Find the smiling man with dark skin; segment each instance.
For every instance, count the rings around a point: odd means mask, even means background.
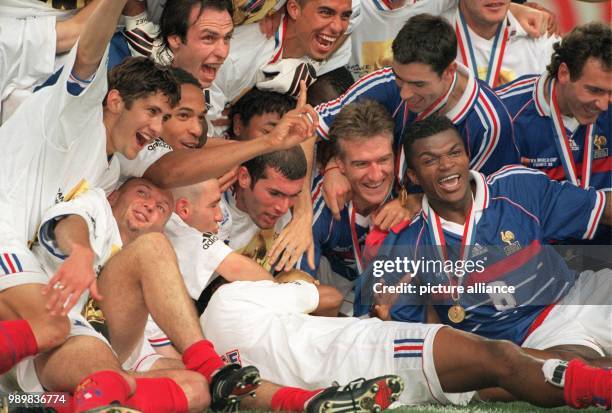
[[[572,358],[577,356],[603,366],[609,366],[612,349],[605,305],[562,305],[567,304],[606,304],[610,298],[604,293],[609,286],[610,269],[595,273],[586,271],[577,276],[554,250],[541,246],[552,239],[592,237],[598,224],[610,224],[612,217],[610,194],[592,189],[586,190],[549,180],[543,173],[516,165],[506,167],[486,178],[482,174],[469,170],[469,159],[457,131],[446,118],[432,117],[417,123],[404,136],[404,148],[411,163],[408,173],[411,181],[420,185],[425,193],[420,213],[408,223],[403,223],[393,228],[380,247],[379,254],[389,260],[399,257],[416,257],[436,261],[484,259],[483,271],[471,269],[461,277],[442,272],[442,278],[431,268],[419,270],[411,281],[420,285],[457,285],[470,286],[476,283],[514,286],[513,291],[501,297],[486,292],[458,293],[447,296],[428,294],[442,323],[493,339],[506,339],[521,345],[540,357]],[[425,312],[420,295],[404,294],[388,315],[391,319],[403,321],[425,321]],[[386,285],[393,285],[406,273],[398,269],[388,273]],[[364,273],[365,285],[372,280],[374,266]],[[576,301],[575,288],[583,294],[581,301]],[[364,286],[362,303],[369,295]]]

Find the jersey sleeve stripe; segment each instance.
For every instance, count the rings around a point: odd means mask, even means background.
[[[496,172],[488,176],[487,180],[489,184],[492,184],[499,179],[503,178],[510,175],[519,174],[547,175],[538,170],[533,169],[525,167],[521,165],[509,165],[502,168]]]
[[[361,95],[377,85],[387,83],[394,80],[393,71],[389,68],[384,68],[367,75],[360,79],[349,88],[344,94],[337,98],[328,102],[318,105],[315,109],[319,115],[319,125],[317,128],[317,132],[322,139],[328,139],[329,126],[326,120],[327,117],[334,116],[340,111],[343,106],[348,104],[355,100]]]
[[[472,157],[471,168],[477,170],[481,170],[491,156],[498,144],[501,132],[499,125],[499,119],[496,112],[492,108],[492,104],[483,93],[479,97],[477,106],[475,108],[482,122],[488,125],[488,131],[478,154],[474,154]]]
[[[522,211],[527,215],[530,217],[539,224],[540,224],[540,222],[539,218],[530,212],[525,208],[519,204],[508,198],[503,196],[499,196],[497,197],[493,197],[492,200],[500,200],[505,201],[509,203]]]
[[[519,93],[523,93],[527,91],[532,91],[532,86],[537,80],[538,76],[534,76],[529,78],[518,81],[512,82],[495,90],[498,96],[502,97],[506,97],[506,94],[515,92],[520,91]]]
[[[603,214],[604,209],[606,201],[604,191],[597,191],[596,195],[596,201],[592,211],[590,215],[589,220],[585,234],[583,236],[584,239],[592,239],[595,233],[600,220]]]

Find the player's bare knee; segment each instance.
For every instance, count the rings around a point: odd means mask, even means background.
[[[510,341],[502,340],[486,340],[485,348],[480,361],[485,364],[490,368],[493,369],[498,380],[502,380],[505,378],[516,376],[521,364],[518,358],[525,357],[521,353],[519,347]]]
[[[199,412],[207,409],[210,405],[211,400],[208,388],[208,385],[204,377],[200,374],[193,372],[184,370],[181,375],[172,378],[183,391],[187,400],[190,413],[191,412]]]
[[[144,234],[138,237],[136,241],[139,243],[139,247],[150,252],[161,254],[169,252],[173,252],[172,246],[165,235],[163,233],[155,232]]]
[[[170,257],[176,257],[172,246],[164,234],[157,232],[153,232],[151,233],[143,234],[131,243],[131,252],[142,258],[155,261],[159,259],[164,260]]]
[[[45,314],[40,317],[29,321],[36,340],[39,352],[47,351],[59,346],[65,342],[70,332],[71,325],[70,321],[67,317],[57,316],[52,316],[49,314]]]

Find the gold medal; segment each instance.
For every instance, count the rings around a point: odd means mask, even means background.
[[[448,312],[448,316],[450,321],[457,324],[462,322],[465,318],[465,311],[463,307],[457,303],[455,304],[449,308]]]

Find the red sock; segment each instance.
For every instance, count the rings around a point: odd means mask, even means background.
[[[127,382],[119,373],[112,371],[100,371],[89,376],[78,385],[74,393],[73,403],[76,413],[82,412],[94,408],[106,406],[115,401],[124,404],[130,393],[130,388]]]
[[[13,366],[26,357],[34,355],[38,352],[38,348],[36,340],[28,321],[24,320],[13,320],[9,321],[0,321],[0,375],[10,370]]]
[[[304,411],[306,402],[323,390],[321,389],[311,391],[293,387],[283,387],[276,392],[272,397],[271,404],[272,411],[297,411],[299,412]]]
[[[572,360],[568,365],[565,375],[564,396],[567,405],[574,408],[582,408],[590,406],[599,406],[608,409],[612,408],[612,370],[608,369],[591,367],[579,360]]]
[[[215,351],[212,343],[207,340],[202,340],[193,344],[183,352],[182,360],[187,370],[196,371],[204,375],[210,384],[213,373],[225,365],[223,361]]]
[[[127,400],[126,406],[148,413],[170,413],[175,412],[179,413],[188,412],[188,401],[181,387],[176,384],[176,382],[169,378],[136,378],[137,387],[134,395]]]

